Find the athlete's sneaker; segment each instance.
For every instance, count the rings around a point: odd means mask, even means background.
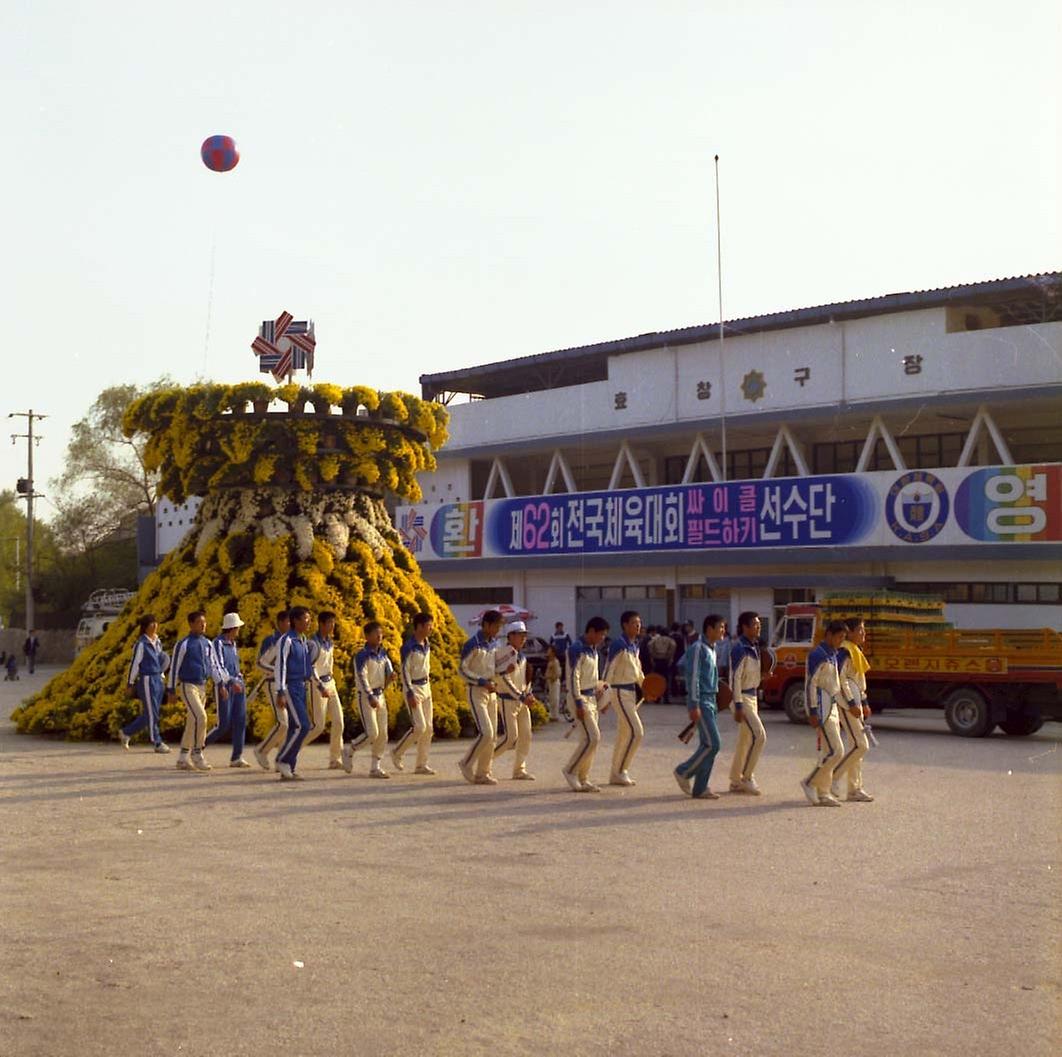
[[[378,766],[371,768],[368,775],[368,777],[376,779],[386,779],[390,777],[390,774]]]
[[[720,795],[708,789],[700,794],[691,794],[693,799],[710,799],[715,800],[720,799]]]
[[[488,773],[487,775],[477,775],[474,779],[474,784],[487,785],[498,785],[498,780]]]
[[[353,773],[353,760],[354,748],[352,743],[348,743],[343,746],[341,763],[344,770],[348,775]]]
[[[572,772],[566,771],[562,771],[563,776],[573,791],[580,792],[584,792],[583,784],[577,776]]]
[[[749,778],[742,781],[741,785],[743,791],[751,795],[757,796],[762,795],[762,792],[754,778]]]
[[[863,789],[861,788],[848,794],[847,799],[850,802],[874,802],[874,797]]]
[[[176,769],[190,771],[194,769],[186,753],[182,752],[178,756],[176,763]]]
[[[804,793],[810,804],[815,805],[819,803],[820,797],[816,788],[807,780],[800,781],[800,786]]]
[[[618,775],[610,776],[609,783],[611,785],[622,786],[632,786],[636,784],[634,780],[625,772],[622,772]]]
[[[288,781],[293,780],[294,776],[290,765],[278,762],[276,765],[276,769],[279,775],[281,781]]]
[[[580,791],[588,793],[601,793],[601,787],[590,781],[587,781],[582,783]]]
[[[831,786],[831,795],[835,798],[840,799],[842,796],[842,791],[839,783],[833,782]]]
[[[160,742],[154,746],[154,752],[158,754],[169,754],[171,751],[169,745],[164,742]]]
[[[194,769],[198,771],[208,771],[213,769],[211,764],[205,758],[201,751],[199,752],[193,752],[191,756],[191,764]]]
[[[463,762],[459,762],[458,766],[460,771],[467,783],[474,784],[475,782],[475,777],[473,769],[470,763]]]
[[[832,807],[837,806],[842,806],[841,801],[829,793],[824,794],[820,792],[816,807],[817,806],[828,806]]]
[[[126,735],[123,731],[119,730],[117,734],[117,737],[121,746],[125,750],[130,750],[130,736]]]
[[[306,781],[305,777],[300,773],[293,770],[291,773],[291,780],[296,781]]]
[[[271,771],[271,765],[267,754],[263,752],[259,746],[255,746],[253,750],[254,757],[258,764],[264,771]]]
[[[243,769],[249,769],[252,765],[242,757],[241,757],[230,761],[229,766],[230,768]]]
[[[692,784],[689,778],[682,775],[677,770],[673,772],[676,781],[681,791],[688,796],[692,795]]]
[[[513,780],[532,781],[536,780],[534,775],[526,771],[520,771],[514,773],[512,776]]]
[[[341,759],[334,760],[330,760],[328,766],[328,770],[337,770],[343,768],[343,764]]]
[[[742,782],[729,781],[729,792],[734,793],[741,793],[745,792]]]
[[[437,773],[434,769],[427,765],[417,766],[414,773],[422,775],[434,775]]]
[[[393,751],[391,754],[391,758],[394,769],[399,772],[404,771],[404,764],[399,756],[398,757]]]

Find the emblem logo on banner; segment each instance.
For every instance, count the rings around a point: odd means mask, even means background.
[[[398,530],[402,543],[411,553],[416,554],[423,550],[424,542],[427,537],[427,531],[424,526],[424,517],[416,507],[409,507],[400,518]]]
[[[903,475],[895,481],[887,493],[885,503],[885,516],[891,531],[902,541],[912,543],[924,543],[938,535],[944,527],[948,518],[950,503],[946,487],[937,477],[925,471],[912,471]]]

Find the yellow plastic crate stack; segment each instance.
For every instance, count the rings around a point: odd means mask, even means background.
[[[912,594],[888,590],[859,592],[835,592],[826,594],[820,602],[823,623],[836,619],[863,618],[869,633],[875,632],[901,631],[916,628],[920,631],[934,631],[949,630],[954,626],[945,619],[943,597],[935,595]]]

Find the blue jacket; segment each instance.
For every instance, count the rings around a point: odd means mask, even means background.
[[[298,632],[291,630],[281,637],[275,669],[275,688],[277,692],[285,691],[289,693],[293,691],[297,696],[305,693],[305,682],[313,677],[306,641]]]
[[[145,635],[141,634],[134,645],[127,685],[134,686],[138,679],[145,677],[160,677],[167,670],[169,659],[162,646],[161,640],[157,639],[154,643]]]
[[[714,648],[702,634],[685,652],[682,659],[687,688],[689,707],[716,707],[716,696],[718,688],[718,669]]]
[[[213,648],[216,665],[223,685],[234,680],[243,681],[237,647],[234,643],[220,635],[213,643]]]
[[[175,691],[177,682],[195,685],[204,685],[208,679],[217,677],[216,664],[211,642],[206,636],[193,633],[180,640],[175,649],[172,663],[169,672],[168,688]]]

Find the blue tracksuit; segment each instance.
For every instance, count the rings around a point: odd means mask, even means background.
[[[275,689],[277,694],[283,691],[286,697],[289,720],[288,736],[276,759],[278,764],[288,764],[294,773],[299,751],[310,729],[306,697],[306,685],[312,674],[306,640],[293,629],[280,638],[275,668]]]
[[[148,727],[150,740],[157,746],[163,743],[159,723],[161,705],[165,690],[163,676],[169,664],[169,658],[157,637],[153,642],[143,633],[138,639],[134,647],[126,685],[134,687],[141,706],[141,713],[121,730],[125,737],[131,737],[142,729]]]
[[[239,655],[235,644],[222,636],[213,641],[212,647],[220,681],[215,681],[215,699],[217,710],[217,725],[206,734],[205,744],[209,745],[220,740],[231,732],[232,748],[231,759],[235,761],[242,757],[246,733],[246,684],[240,669]],[[223,685],[227,692],[227,697],[222,699],[217,688]]]
[[[707,790],[713,765],[721,744],[716,717],[717,711],[718,670],[714,648],[702,634],[692,646],[688,647],[682,659],[687,687],[689,708],[698,707],[699,717],[696,727],[700,741],[696,751],[676,769],[676,773],[685,778],[694,778],[692,796],[698,797]]]

